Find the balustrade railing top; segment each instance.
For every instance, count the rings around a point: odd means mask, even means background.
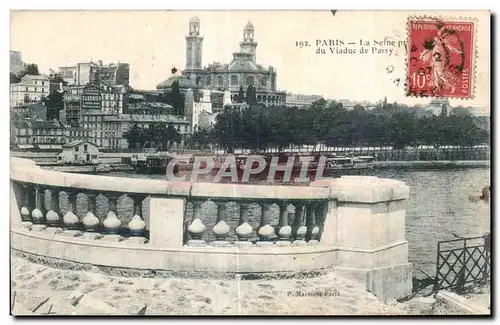
[[[180,182],[161,180],[140,179],[68,173],[46,170],[37,166],[30,160],[11,157],[11,180],[19,182],[64,188],[70,188],[96,191],[115,192],[124,194],[128,193],[154,195],[186,197],[221,198],[249,200],[261,199],[288,200],[323,200],[331,198],[331,192],[329,188],[315,187],[301,187],[299,191],[296,187],[269,185],[230,184],[206,183]]]

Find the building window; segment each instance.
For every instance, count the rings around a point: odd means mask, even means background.
[[[42,81],[42,86],[44,86],[44,81]]]
[[[27,88],[26,86],[25,91],[28,92],[28,87]]]
[[[34,82],[35,86],[37,83],[36,79]]]
[[[254,85],[254,77],[252,76],[248,76],[246,79],[246,86]]]
[[[224,84],[224,80],[222,76],[218,76],[217,79],[217,83],[219,86],[223,86]]]
[[[88,146],[86,143],[84,146],[84,151],[87,151],[88,150]]]
[[[208,87],[211,83],[211,79],[209,75],[206,79],[206,84]]]
[[[261,85],[265,87],[267,86],[267,78],[265,77],[264,76],[261,80]]]
[[[200,85],[201,83],[201,77],[197,77],[196,80],[196,85]]]
[[[237,86],[238,84],[238,77],[236,75],[232,75],[231,78],[231,85],[233,86]]]
[[[75,152],[78,152],[79,151],[79,147],[77,146],[74,148]]]

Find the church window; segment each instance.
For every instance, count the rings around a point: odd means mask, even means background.
[[[217,79],[217,83],[219,86],[223,86],[224,85],[224,81],[222,76],[218,76]]]
[[[253,87],[254,83],[254,77],[252,76],[248,76],[246,79],[246,85],[248,86],[252,85]]]
[[[238,77],[236,75],[232,75],[231,78],[231,85],[233,86],[237,86],[238,84]]]

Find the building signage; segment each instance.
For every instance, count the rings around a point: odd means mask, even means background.
[[[88,85],[90,86],[85,87],[83,93],[81,97],[81,105],[82,109],[101,109],[102,102],[101,101],[101,96],[100,91],[98,86],[92,85]]]

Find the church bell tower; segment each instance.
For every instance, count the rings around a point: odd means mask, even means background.
[[[254,28],[253,24],[249,21],[248,21],[244,28],[243,35],[243,40],[240,44],[240,51],[245,53],[249,53],[252,54],[251,60],[255,65],[256,61],[256,52],[257,42],[255,42],[254,37]]]
[[[186,38],[186,71],[198,70],[202,70],[202,46],[203,38],[200,34],[200,21],[198,17],[192,17],[189,22],[189,32]]]

